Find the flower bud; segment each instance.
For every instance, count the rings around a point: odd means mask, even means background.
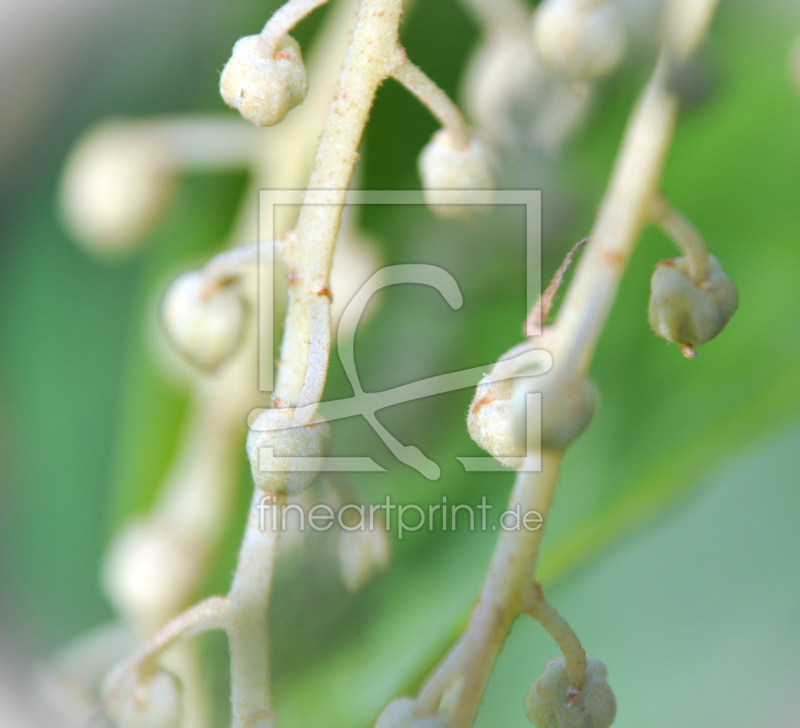
[[[526,453],[524,445],[518,436],[512,409],[512,399],[515,377],[527,370],[530,377],[536,371],[545,372],[551,367],[552,357],[548,349],[552,349],[554,343],[544,334],[535,340],[526,340],[505,353],[479,383],[468,413],[467,422],[469,434],[477,444],[505,466],[516,469],[520,466]]]
[[[434,134],[431,140],[423,149],[419,159],[419,170],[425,192],[425,197],[434,212],[444,218],[452,218],[462,216],[470,210],[463,205],[473,201],[470,197],[459,193],[474,190],[493,191],[495,183],[492,172],[492,159],[488,150],[478,137],[474,137],[465,148],[458,145],[449,132],[443,129]],[[484,204],[490,204],[494,196],[492,192],[480,200]]]
[[[267,409],[260,413],[253,423],[247,438],[246,447],[255,484],[264,491],[271,493],[297,494],[307,489],[317,477],[318,466],[313,463],[303,463],[301,458],[321,457],[325,455],[330,444],[331,434],[329,424],[316,413],[311,422],[305,425],[296,425],[289,410]],[[298,459],[291,467],[303,467],[303,470],[289,470],[284,460],[287,456]]]
[[[196,544],[186,539],[163,523],[139,520],[128,524],[114,541],[106,556],[103,568],[103,585],[110,602],[127,617],[134,621],[144,615],[157,615],[166,619],[182,608],[185,595],[191,588],[202,566],[202,560],[198,561]]]
[[[612,724],[616,714],[616,701],[606,678],[607,670],[602,661],[589,657],[584,683],[577,695],[567,691],[566,661],[562,656],[552,660],[548,663],[543,674],[533,683],[526,697],[526,708],[529,719],[539,728],[608,728]]]
[[[129,252],[152,227],[171,200],[176,182],[176,176],[169,150],[155,138],[129,124],[115,123],[104,125],[88,134],[74,149],[66,165],[61,192],[61,206],[66,224],[77,239],[93,252],[103,255],[117,255]]]
[[[691,278],[688,258],[679,258],[663,261],[657,266],[651,280],[651,296],[649,306],[649,322],[655,333],[668,341],[679,344],[690,357],[695,346],[705,343],[716,336],[726,325],[738,307],[738,288],[724,272],[716,257],[709,255],[708,277],[698,284]]]
[[[341,577],[348,591],[355,593],[371,580],[376,573],[385,569],[389,562],[390,557],[389,542],[385,528],[379,523],[370,528],[360,528],[356,530],[344,530],[339,534],[338,545],[338,554]]]
[[[617,6],[612,1],[587,2],[583,0],[544,0],[533,16],[533,38],[542,61],[554,71],[575,82],[585,81],[606,74],[618,65],[625,51],[625,35],[623,22]]]
[[[522,372],[515,380],[511,406],[513,421],[513,435],[522,448],[526,446],[530,452],[542,449],[562,450],[574,441],[586,428],[593,417],[596,405],[596,391],[591,382],[570,372],[565,372],[562,367],[554,367],[546,373],[531,377]],[[541,393],[541,420],[532,429],[527,421],[528,393]]]
[[[469,434],[478,445],[505,466],[514,469],[518,468],[525,454],[524,448],[516,437],[512,426],[511,401],[512,387],[509,380],[491,381],[491,374],[479,383],[467,417],[467,423]]]
[[[226,104],[240,112],[244,118],[260,126],[270,126],[276,124],[305,99],[308,89],[308,79],[298,43],[288,35],[283,37],[277,45],[277,51],[271,59],[261,54],[262,40],[258,34],[241,38],[234,46],[232,55],[223,70],[220,83],[221,94]]]
[[[200,368],[213,371],[232,354],[240,339],[243,329],[244,305],[240,295],[229,287],[216,288],[210,291],[206,290],[201,272],[193,271],[179,276],[168,289],[162,305],[162,320],[168,339],[185,358]]]
[[[400,698],[389,704],[383,711],[378,718],[374,728],[447,728],[449,722],[446,717],[441,715],[422,717],[414,717],[413,712],[415,701],[410,698]]]
[[[163,670],[158,670],[153,675],[137,681],[135,676],[119,687],[106,706],[106,711],[119,728],[179,728],[182,716],[181,695],[181,684],[175,676]]]

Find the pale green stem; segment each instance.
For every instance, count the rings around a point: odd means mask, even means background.
[[[231,668],[231,688],[232,728],[267,728],[274,718],[270,706],[270,677],[268,647],[268,607],[280,533],[279,524],[273,517],[280,504],[275,498],[267,508],[259,508],[259,504],[267,502],[265,494],[256,487],[251,504],[245,534],[237,562],[237,568],[229,595],[228,631]]]
[[[691,223],[688,219],[670,205],[662,195],[655,195],[651,208],[652,218],[672,239],[687,257],[692,280],[698,284],[707,279],[709,262],[707,249],[704,241],[698,230]]]
[[[450,134],[455,145],[464,150],[469,144],[469,131],[465,120],[459,109],[443,90],[436,85],[423,71],[406,59],[392,73],[392,77],[401,83],[425,105],[440,123]],[[405,58],[405,51],[399,51],[399,58]]]
[[[576,696],[582,689],[586,674],[587,664],[586,654],[577,636],[569,625],[553,606],[545,599],[538,584],[533,584],[530,593],[531,598],[524,612],[540,623],[547,632],[552,636],[565,658],[568,692],[571,697]]]
[[[298,221],[294,243],[285,249],[284,254],[292,276],[286,322],[276,386],[276,396],[287,402],[297,402],[302,395],[308,402],[320,400],[329,356],[329,347],[309,346],[311,301],[321,300],[324,314],[316,307],[317,325],[331,325],[321,320],[329,315],[330,294],[328,282],[332,256],[346,194],[358,156],[358,147],[376,91],[397,65],[398,28],[402,11],[402,0],[362,0],[351,44],[340,79],[338,90],[327,119]],[[323,372],[323,379],[306,382],[309,372]]]
[[[521,526],[517,529],[502,532],[498,540],[481,594],[473,610],[466,630],[459,642],[422,689],[415,707],[421,716],[435,714],[439,709],[439,704],[448,687],[459,686],[453,705],[447,708],[452,711],[452,728],[468,728],[473,723],[494,663],[513,623],[522,612],[538,556],[544,526],[533,531]],[[544,522],[550,507],[563,453],[543,451],[540,472],[529,472],[530,463],[526,462],[518,472],[509,503],[509,510],[518,508],[522,515],[536,510]]]
[[[278,43],[287,34],[305,17],[318,7],[328,2],[330,0],[290,0],[275,12],[266,24],[260,35],[259,48],[259,53],[266,58],[271,58],[275,55]]]

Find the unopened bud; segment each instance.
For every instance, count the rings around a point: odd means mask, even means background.
[[[609,0],[590,2],[583,0],[545,0],[534,13],[533,24],[534,42],[544,63],[554,71],[575,82],[586,81],[609,72],[618,65],[625,51],[625,34],[623,22],[619,11],[615,4]]]
[[[266,409],[255,419],[248,434],[246,446],[254,480],[257,486],[267,493],[278,493],[297,494],[307,489],[316,479],[320,464],[303,458],[322,458],[328,450],[331,437],[330,427],[322,417],[316,413],[309,424],[297,426],[290,412],[279,409]],[[293,458],[293,462],[287,463],[285,458]]]
[[[134,677],[119,686],[106,705],[106,711],[119,728],[178,728],[181,723],[182,713],[180,681],[173,675],[163,670],[158,670],[149,677],[138,680]]]
[[[651,296],[649,306],[649,322],[655,333],[668,341],[677,343],[690,357],[696,345],[703,344],[713,338],[724,328],[738,307],[738,289],[731,279],[726,275],[716,258],[708,255],[708,277],[699,283],[691,279],[689,262],[687,258],[679,258],[663,261],[656,268],[651,280]]]
[[[169,150],[152,136],[130,124],[111,123],[94,130],[78,143],[67,162],[61,192],[61,205],[65,221],[76,239],[92,251],[101,255],[118,255],[128,252],[150,230],[170,201],[176,184],[176,174]]]
[[[607,669],[602,662],[594,658],[588,658],[587,667],[583,685],[578,692],[567,684],[566,660],[561,657],[549,661],[543,674],[533,683],[526,697],[526,708],[529,719],[539,728],[609,728],[613,722],[616,714],[616,703],[613,692],[607,681]]]
[[[459,193],[476,190],[487,191],[486,196],[479,201],[483,204],[490,204],[494,199],[493,191],[495,184],[492,172],[492,158],[488,150],[478,137],[473,137],[466,147],[459,145],[449,131],[443,129],[437,132],[422,151],[419,160],[419,170],[425,192],[425,198],[435,213],[444,218],[460,217],[471,211],[463,205],[473,201],[473,197]]]
[[[179,276],[167,291],[162,307],[162,320],[168,339],[185,358],[200,368],[213,371],[232,354],[240,340],[243,329],[244,304],[240,295],[230,287],[216,287],[207,291],[201,272],[193,271]]]
[[[282,38],[273,57],[267,59],[261,52],[263,41],[259,35],[242,37],[234,46],[232,55],[223,70],[220,83],[221,94],[226,104],[240,112],[244,118],[260,126],[270,126],[276,124],[305,99],[308,89],[307,75],[298,43],[288,35]]]
[[[133,620],[140,619],[142,615],[161,615],[166,619],[184,606],[182,600],[198,575],[199,563],[196,549],[193,543],[182,541],[179,535],[162,523],[138,520],[128,524],[115,539],[105,559],[103,570],[103,585],[110,601],[125,616]]]

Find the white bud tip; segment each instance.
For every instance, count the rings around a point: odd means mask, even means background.
[[[226,104],[240,112],[244,118],[259,126],[271,126],[281,121],[286,114],[305,99],[308,88],[307,76],[298,43],[289,36],[284,36],[278,44],[276,53],[269,59],[262,54],[263,43],[259,35],[242,37],[234,46],[232,55],[223,70],[220,83],[221,94]]]
[[[495,184],[492,168],[492,157],[488,150],[478,137],[473,137],[466,147],[458,144],[447,130],[439,130],[423,149],[419,159],[419,170],[425,192],[426,200],[436,214],[446,218],[467,216],[474,204],[491,204],[494,198],[493,192]],[[476,197],[467,193],[471,191],[486,191],[487,194]]]
[[[321,458],[328,452],[331,436],[330,427],[323,418],[316,414],[310,424],[297,426],[289,412],[278,409],[266,409],[254,421],[247,436],[246,449],[250,461],[253,478],[257,486],[265,492],[295,495],[307,489],[317,477],[319,468],[318,461],[310,460],[303,461],[303,458]],[[293,461],[286,460],[293,457]]]
[[[91,132],[75,146],[66,165],[61,190],[61,206],[65,222],[78,241],[95,253],[107,256],[124,254],[131,250],[153,226],[171,199],[176,179],[169,151],[154,138],[130,124],[105,124]]]
[[[533,15],[533,39],[542,61],[554,71],[573,81],[585,81],[608,73],[618,65],[625,51],[625,32],[622,17],[614,2],[606,0],[590,4],[581,0],[545,0]]]
[[[190,272],[177,277],[166,293],[162,307],[162,318],[165,331],[169,340],[186,359],[202,369],[214,370],[232,354],[240,340],[243,328],[244,305],[240,295],[230,288],[217,288],[209,291],[205,288],[202,273]]]
[[[526,708],[530,721],[539,728],[609,728],[613,723],[616,713],[616,701],[606,678],[607,670],[602,662],[589,657],[583,686],[578,693],[567,685],[566,662],[563,656],[549,661],[543,674],[533,683],[526,697]]]
[[[182,716],[181,693],[180,683],[174,675],[163,670],[158,670],[153,675],[138,682],[132,679],[119,686],[117,693],[107,702],[106,711],[119,728],[179,728]]]

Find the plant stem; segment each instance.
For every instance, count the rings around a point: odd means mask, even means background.
[[[280,532],[279,525],[272,518],[280,505],[263,509],[258,507],[266,497],[257,487],[254,492],[245,533],[237,563],[237,568],[229,595],[228,633],[231,664],[231,686],[232,728],[265,728],[272,725],[274,718],[270,709],[270,680],[268,650],[268,606]]]
[[[459,109],[442,89],[414,64],[407,60],[404,51],[399,51],[399,57],[404,60],[392,73],[392,77],[401,83],[425,105],[441,124],[450,134],[455,145],[462,149],[468,148],[469,142],[469,133],[466,122]]]
[[[541,587],[538,583],[534,583],[531,588],[529,605],[525,608],[524,612],[540,623],[543,627],[553,638],[559,647],[566,660],[566,668],[568,692],[573,696],[577,695],[582,688],[585,679],[587,664],[586,654],[577,636],[570,626],[552,605],[544,598]]]
[[[670,205],[662,195],[655,195],[651,207],[651,216],[673,240],[684,253],[688,259],[691,278],[697,285],[708,278],[708,252],[704,241],[698,230],[691,223],[688,219]]]
[[[260,34],[259,51],[264,57],[270,59],[275,55],[278,43],[290,31],[305,17],[318,7],[328,2],[330,0],[289,0],[272,15]]]
[[[340,79],[338,90],[326,122],[298,222],[294,244],[285,249],[286,262],[290,269],[292,282],[289,291],[289,305],[275,395],[286,402],[297,402],[303,392],[321,395],[329,354],[329,346],[309,344],[311,301],[321,298],[323,310],[316,308],[317,325],[326,316],[330,305],[328,283],[332,255],[347,191],[358,156],[358,147],[377,88],[392,72],[398,63],[397,54],[398,30],[402,9],[402,0],[362,0],[351,44]],[[323,375],[320,381],[306,382],[307,373]]]
[[[527,593],[537,561],[543,529],[530,530],[521,525],[516,529],[503,531],[498,540],[481,594],[473,610],[464,635],[421,690],[416,705],[420,715],[435,714],[439,709],[439,702],[447,689],[461,682],[452,710],[453,716],[451,728],[468,728],[473,723],[494,663],[513,623],[524,609]],[[519,510],[521,517],[533,511],[539,512],[544,523],[550,507],[563,453],[544,450],[540,472],[529,472],[525,465],[518,471],[508,510]]]

